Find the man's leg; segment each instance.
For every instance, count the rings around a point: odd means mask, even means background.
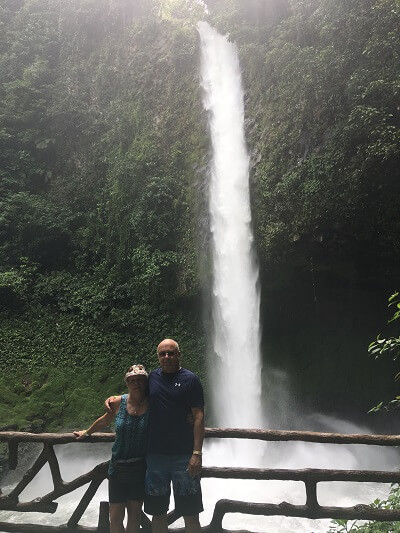
[[[145,480],[145,492],[144,509],[146,513],[152,515],[152,533],[167,533],[168,530],[167,515],[169,505],[170,493],[171,476],[168,470],[169,458],[161,455],[147,455],[147,468]]]
[[[201,528],[199,519],[199,515],[195,515],[189,516],[184,516],[185,528],[185,533],[199,533],[201,532]]]
[[[201,531],[199,519],[199,514],[203,509],[201,488],[199,476],[191,477],[188,472],[187,467],[190,456],[175,456],[174,465],[174,470],[172,473],[172,480],[175,502],[175,510],[184,517],[185,525],[185,533],[198,533]]]
[[[169,531],[168,530],[167,513],[160,515],[153,515],[152,522],[152,533],[166,533]]]

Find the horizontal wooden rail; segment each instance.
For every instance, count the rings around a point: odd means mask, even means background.
[[[94,527],[77,526],[72,528],[65,525],[58,526],[54,526],[33,524],[21,524],[4,522],[0,522],[0,531],[7,533],[95,533],[99,530]]]
[[[78,444],[86,442],[94,443],[103,442],[113,442],[115,439],[115,433],[95,433],[82,440],[78,440],[73,433],[62,433],[58,434],[54,433],[36,433],[22,432],[6,431],[4,432],[0,432],[0,442],[16,443],[27,442],[32,442],[52,444],[63,444],[74,443]]]
[[[334,518],[347,519],[351,520],[356,519],[386,521],[400,521],[400,510],[377,509],[363,504],[359,504],[352,507],[343,508],[339,507],[317,506],[311,510],[308,505],[296,505],[285,502],[278,504],[255,503],[249,502],[222,499],[217,502],[212,520],[209,526],[211,531],[220,531],[223,516],[227,513],[237,513],[268,516],[282,516],[299,517],[315,519]]]
[[[206,438],[229,438],[252,439],[267,441],[298,441],[320,443],[345,444],[363,444],[368,445],[391,446],[400,445],[400,435],[381,435],[359,434],[347,434],[319,432],[301,431],[267,430],[254,429],[220,428],[206,428]]]
[[[221,467],[204,467],[202,470],[202,478],[241,479],[264,480],[281,480],[300,481],[304,482],[311,481],[316,483],[321,482],[345,481],[352,482],[369,482],[392,483],[400,483],[400,472],[381,471],[349,470],[317,469],[300,469],[296,470],[282,469],[233,468]]]
[[[206,428],[205,438],[224,438],[247,439],[267,441],[298,441],[318,443],[347,444],[357,444],[387,446],[393,446],[400,445],[400,435],[345,434],[303,431],[269,430],[229,428]],[[22,432],[6,431],[0,433],[0,442],[33,442],[57,444],[92,442],[113,442],[115,438],[115,433],[95,433],[83,440],[77,441],[75,436],[71,433],[56,434],[52,433],[41,433],[39,434]]]

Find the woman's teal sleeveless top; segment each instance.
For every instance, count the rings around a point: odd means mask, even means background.
[[[116,436],[112,451],[112,457],[110,462],[108,471],[109,475],[113,473],[113,460],[120,459],[129,459],[137,457],[145,457],[147,446],[149,409],[146,413],[139,415],[130,415],[127,411],[127,402],[128,394],[121,395],[121,401],[119,409],[115,419],[115,430]]]

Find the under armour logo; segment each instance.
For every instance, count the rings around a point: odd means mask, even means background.
[[[174,383],[175,387],[179,387],[182,385],[180,383],[176,382],[175,381],[175,385]]]

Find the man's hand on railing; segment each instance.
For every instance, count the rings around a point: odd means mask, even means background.
[[[106,412],[110,414],[115,413],[115,409],[114,408],[116,403],[120,402],[121,396],[110,396],[112,397],[108,397],[105,401],[104,404],[106,411]]]

